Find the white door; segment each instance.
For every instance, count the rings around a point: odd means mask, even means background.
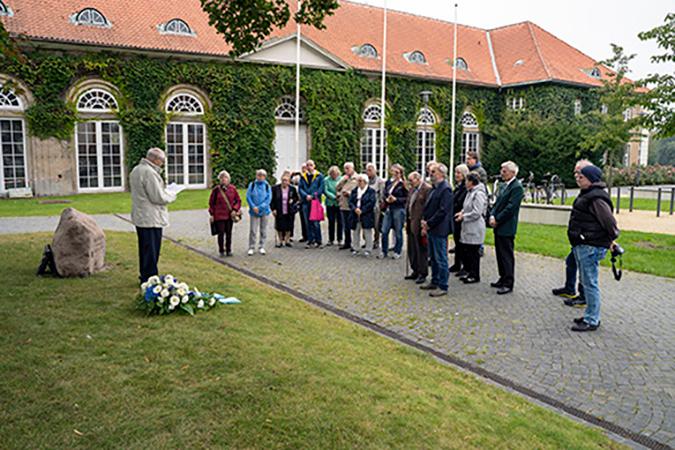
[[[275,137],[274,146],[276,155],[277,165],[275,172],[275,177],[278,182],[284,170],[299,171],[302,164],[307,158],[307,125],[300,125],[299,132],[299,153],[296,157],[295,150],[295,128],[293,124],[277,124],[275,128]]]

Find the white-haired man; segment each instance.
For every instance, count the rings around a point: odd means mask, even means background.
[[[129,178],[132,202],[131,219],[136,228],[138,239],[139,254],[140,278],[141,283],[146,281],[150,277],[158,274],[157,265],[160,253],[163,228],[169,225],[167,205],[176,199],[176,195],[166,190],[164,180],[161,175],[161,169],[165,161],[165,152],[158,148],[151,148],[140,162],[131,172]]]
[[[503,182],[499,188],[495,203],[490,213],[489,224],[494,230],[496,255],[499,274],[499,279],[490,285],[498,289],[497,294],[501,295],[513,292],[515,259],[514,254],[514,242],[517,228],[520,205],[524,195],[524,190],[522,184],[516,178],[518,171],[518,167],[513,161],[507,161],[501,164],[501,175]]]
[[[374,248],[378,248],[379,246],[381,222],[382,222],[382,212],[380,208],[383,198],[385,182],[378,174],[376,166],[372,163],[368,163],[366,166],[366,174],[368,177],[368,184],[375,191],[377,200],[375,210],[374,245],[373,243]]]
[[[355,167],[353,162],[346,162],[343,167],[344,171],[344,175],[338,183],[336,187],[338,197],[338,201],[342,218],[344,233],[344,240],[343,244],[340,248],[340,250],[350,250],[352,246],[351,226],[350,222],[351,212],[349,204],[349,200],[351,193],[358,185],[357,179],[357,175],[355,171]]]

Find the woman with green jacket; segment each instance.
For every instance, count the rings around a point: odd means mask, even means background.
[[[328,217],[329,235],[328,246],[334,245],[335,239],[336,237],[338,245],[341,245],[343,236],[343,226],[337,194],[337,185],[340,180],[340,171],[337,166],[331,166],[328,172],[328,176],[325,180],[325,189],[324,193],[326,197],[325,203]]]

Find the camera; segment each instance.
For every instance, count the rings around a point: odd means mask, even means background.
[[[612,272],[616,281],[620,281],[622,276],[622,256],[626,251],[616,242],[611,249],[611,260]],[[619,266],[617,269],[616,265],[618,259]]]
[[[625,250],[617,243],[616,243],[611,250],[611,254],[612,258],[616,258],[623,255],[625,252]]]

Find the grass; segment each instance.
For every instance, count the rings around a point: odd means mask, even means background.
[[[661,276],[675,278],[675,236],[671,235],[630,231],[622,231],[618,241],[626,252],[623,257],[623,268],[628,270]],[[567,238],[566,227],[562,226],[519,223],[515,246],[517,251],[532,253],[561,258],[565,258],[571,249]],[[494,236],[489,229],[486,235],[486,243],[493,246]],[[608,257],[601,263],[606,266],[610,266],[610,258]]]
[[[633,210],[637,210],[656,211],[657,207],[657,199],[641,198],[634,198]],[[663,193],[661,204],[661,214],[665,215],[669,213],[670,205],[670,191]],[[620,210],[622,211],[629,211],[630,199],[628,196],[621,195]],[[566,205],[571,205],[576,197],[568,197],[565,202]],[[616,207],[616,195],[612,195],[612,201]],[[554,204],[559,204],[559,202],[554,202]]]
[[[161,268],[206,290],[214,290],[243,299],[242,305],[222,307],[196,316],[145,317],[133,308],[136,289],[136,249],[133,234],[108,233],[108,270],[87,279],[35,278],[34,271],[46,234],[2,236],[0,251],[11,258],[0,258],[0,282],[4,286],[3,307],[0,311],[0,421],[0,440],[5,448],[462,448],[620,448],[604,434],[439,363],[432,358],[399,345],[170,244],[163,248]]]
[[[72,207],[89,214],[131,213],[131,197],[129,192],[118,192],[116,193],[88,194],[80,194],[68,196],[44,197],[25,199],[10,199],[0,200],[0,217],[24,216],[42,216],[59,215],[64,208]],[[200,190],[185,190],[179,194],[177,200],[168,206],[170,211],[184,210],[207,209],[210,190],[202,189]],[[245,205],[245,190],[239,190],[240,196]],[[52,202],[68,202],[66,203],[50,203]]]

